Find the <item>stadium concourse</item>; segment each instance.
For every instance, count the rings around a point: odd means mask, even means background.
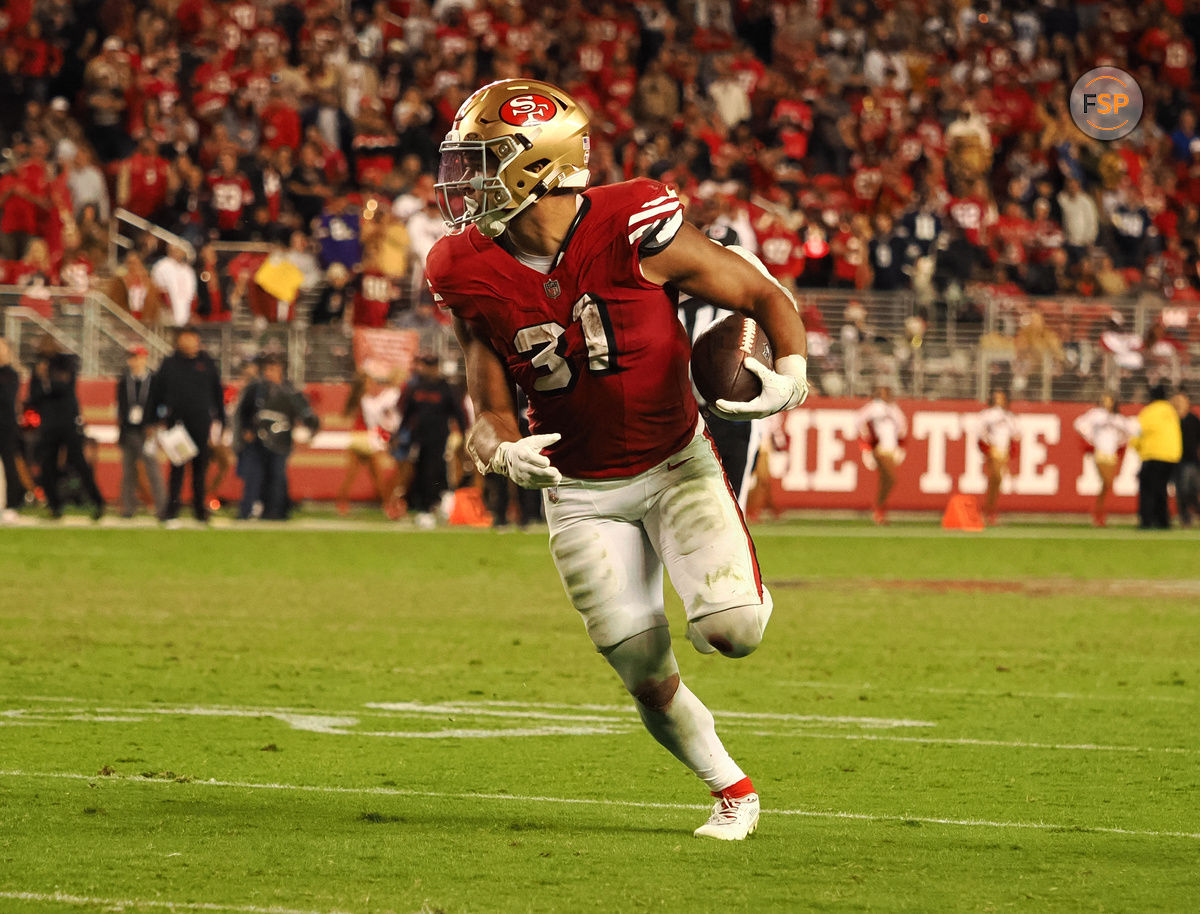
[[[648,175],[677,187],[697,224],[724,223],[785,284],[803,292],[817,394],[860,399],[885,379],[913,404],[947,398],[964,417],[994,388],[1005,387],[1067,428],[1055,443],[1068,447],[1066,401],[1093,401],[1106,389],[1139,404],[1151,384],[1194,381],[1200,345],[1200,140],[1194,88],[1200,13],[1185,3],[759,2],[546,3],[470,0],[366,2],[237,0],[20,0],[0,14],[0,148],[0,304],[25,376],[37,337],[50,332],[97,378],[115,376],[127,345],[145,343],[156,362],[168,328],[193,321],[231,379],[243,359],[265,347],[286,350],[293,381],[348,382],[365,353],[380,355],[378,333],[404,333],[405,346],[455,358],[453,341],[422,283],[424,256],[444,229],[431,192],[439,142],[461,100],[485,80],[529,75],[562,85],[592,113],[592,183]],[[1139,81],[1146,103],[1137,130],[1117,142],[1092,141],[1072,123],[1066,100],[1077,77],[1100,65],[1123,67]],[[811,418],[815,449],[841,404]],[[1036,463],[1022,475],[1032,497],[1048,485]],[[823,497],[842,498],[859,484],[844,477]],[[788,464],[779,477],[797,484],[809,469]],[[1062,477],[1083,478],[1083,463],[1059,468]],[[94,403],[89,420],[103,425],[111,414]]]

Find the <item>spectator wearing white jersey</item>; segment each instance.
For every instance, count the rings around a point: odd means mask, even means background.
[[[874,398],[857,412],[856,419],[863,462],[867,469],[878,471],[878,484],[873,509],[873,519],[876,524],[882,525],[887,523],[886,504],[895,482],[897,469],[903,461],[905,454],[903,446],[908,434],[907,420],[903,412],[893,400],[893,390],[885,384],[877,387]]]
[[[1019,456],[1019,442],[1021,434],[1015,415],[1008,409],[1009,402],[1007,392],[993,391],[991,405],[979,414],[979,445],[985,456],[985,469],[988,481],[984,507],[985,522],[994,526],[997,522],[997,504],[1003,481],[1011,472],[1011,468]]]
[[[156,262],[150,272],[150,278],[155,287],[163,293],[170,307],[171,322],[174,326],[183,327],[190,323],[197,292],[197,281],[195,271],[187,261],[187,254],[183,247],[176,245],[171,245],[168,250],[168,255]]]
[[[1099,231],[1099,219],[1097,206],[1093,198],[1083,190],[1079,180],[1073,177],[1066,177],[1064,189],[1055,197],[1061,211],[1066,247],[1072,262],[1078,261],[1087,249],[1096,242]]]
[[[446,225],[438,208],[431,176],[421,176],[412,194],[419,202],[421,207],[407,215],[406,226],[410,241],[411,291],[413,301],[418,301],[425,293],[425,260],[434,243],[447,233]]]
[[[1128,442],[1138,430],[1136,420],[1120,415],[1114,395],[1105,393],[1101,398],[1099,404],[1081,415],[1074,421],[1074,427],[1091,455],[1100,478],[1101,484],[1093,510],[1093,524],[1098,527],[1106,526],[1106,502]]]

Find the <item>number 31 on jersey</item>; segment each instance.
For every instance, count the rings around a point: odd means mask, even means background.
[[[530,358],[530,364],[541,372],[533,385],[537,391],[550,394],[566,393],[574,386],[578,370],[566,356],[567,343],[564,337],[566,329],[556,321],[542,323],[521,329],[514,335],[514,348],[520,354]],[[618,355],[606,304],[599,298],[586,292],[572,306],[572,320],[580,323],[587,352],[587,370],[596,375],[610,374],[619,370]]]

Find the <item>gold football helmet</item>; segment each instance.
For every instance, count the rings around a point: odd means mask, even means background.
[[[474,223],[486,237],[501,235],[509,221],[555,188],[584,188],[589,180],[588,162],[590,153],[589,120],[583,109],[560,88],[538,80],[508,79],[483,86],[462,103],[440,148],[439,178],[434,188],[442,215],[453,232]]]

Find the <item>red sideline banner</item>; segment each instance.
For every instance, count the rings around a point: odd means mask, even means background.
[[[347,466],[346,454],[353,420],[343,414],[349,388],[348,384],[309,384],[304,390],[321,422],[321,429],[309,445],[296,448],[288,464],[289,484],[293,497],[300,500],[333,500],[338,494]],[[120,453],[117,444],[115,380],[89,380],[79,382],[78,392],[88,435],[99,443],[97,481],[106,499],[114,506],[119,495],[121,474]],[[359,467],[349,494],[351,500],[376,500],[366,467]],[[241,482],[231,468],[216,495],[225,501],[235,500],[241,496]],[[167,464],[160,459],[165,474]]]
[[[416,331],[358,327],[354,329],[353,342],[353,349],[356,365],[361,366],[370,361],[382,363],[390,371],[397,370],[405,374],[411,372],[413,363],[419,347],[419,335]]]
[[[877,475],[862,465],[854,416],[865,400],[820,398],[783,417],[784,447],[768,456],[775,504],[782,509],[870,509],[873,500]],[[891,509],[942,511],[953,493],[982,495],[986,488],[983,459],[977,443],[978,416],[983,407],[979,402],[898,400],[911,429],[889,505]],[[1020,455],[999,502],[1000,510],[1085,513],[1090,511],[1100,481],[1072,424],[1091,405],[1080,403],[1015,403],[1012,407],[1022,431]],[[288,466],[293,495],[301,499],[333,500],[343,479],[351,420],[342,415],[348,387],[344,384],[314,384],[305,389],[323,425],[311,445],[296,450]],[[107,498],[115,499],[119,490],[120,464],[115,442],[115,384],[111,381],[88,381],[80,383],[80,397],[90,434],[101,443],[98,479]],[[1133,512],[1136,508],[1138,458],[1131,450],[1127,452],[1108,504],[1112,513]],[[353,499],[374,497],[364,468],[350,492]],[[227,499],[240,495],[240,481],[231,473],[219,494]]]
[[[784,416],[785,449],[771,454],[769,461],[775,504],[782,509],[801,508],[871,509],[878,476],[862,465],[855,415],[865,400],[819,399]],[[987,488],[983,456],[978,446],[978,417],[984,406],[975,400],[898,400],[910,426],[906,454],[888,504],[891,509],[943,511],[952,494],[982,495]],[[1002,490],[999,510],[1084,513],[1090,511],[1100,484],[1097,472],[1073,426],[1074,420],[1092,406],[1084,403],[1012,403],[1021,431],[1020,456]],[[1113,513],[1136,511],[1138,458],[1131,449],[1127,451],[1108,504]]]

